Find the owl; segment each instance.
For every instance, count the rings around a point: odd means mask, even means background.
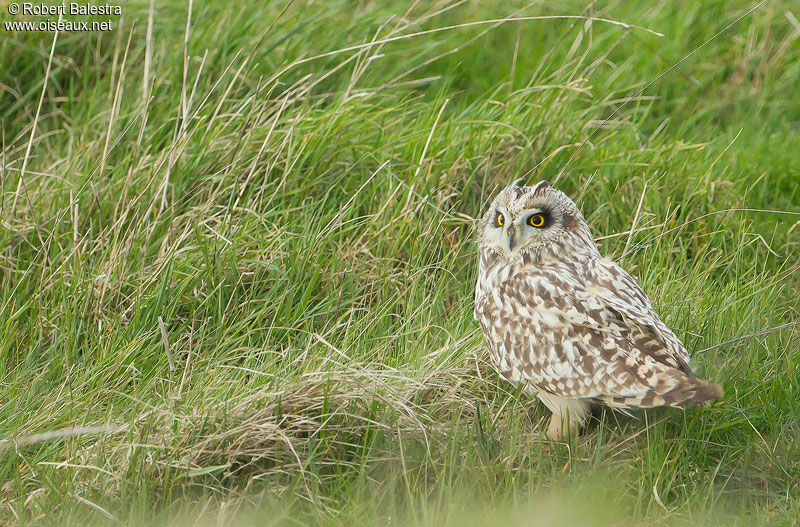
[[[689,356],[682,343],[657,315],[650,301],[634,278],[612,261],[601,256],[586,221],[574,202],[565,194],[543,181],[531,186],[509,186],[500,192],[479,224],[478,239],[480,258],[473,313],[481,327],[490,357],[501,375],[513,383],[521,383],[553,413],[545,436],[557,441],[577,434],[595,403],[625,409],[702,403],[723,396],[720,385],[696,378],[689,366]]]

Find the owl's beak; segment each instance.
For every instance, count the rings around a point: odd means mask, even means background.
[[[513,226],[510,226],[508,232],[508,247],[509,251],[513,250],[515,240],[514,239],[514,235],[515,231]]]

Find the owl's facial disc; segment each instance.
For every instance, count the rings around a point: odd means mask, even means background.
[[[569,257],[594,256],[599,254],[588,226],[576,205],[566,194],[541,181],[535,185],[521,187],[514,184],[504,189],[496,196],[479,225],[478,240],[482,249],[487,249],[506,261],[512,261],[534,253],[538,259],[542,248],[553,248],[547,253],[552,257]]]
[[[492,243],[502,252],[513,254],[537,239],[541,240],[544,231],[553,226],[553,214],[549,209],[540,207],[526,208],[519,210],[511,210],[499,207],[495,210],[490,237]]]

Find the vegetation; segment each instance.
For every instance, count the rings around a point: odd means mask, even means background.
[[[561,2],[217,1],[157,5],[131,0],[111,32],[2,32],[0,39],[0,178],[0,522],[8,524],[340,524],[413,525],[555,524],[790,525],[800,516],[800,338],[798,333],[800,216],[800,12],[791,1]],[[527,182],[546,179],[577,199],[604,252],[638,277],[657,309],[694,354],[701,374],[724,384],[726,398],[710,407],[645,411],[632,418],[602,411],[583,436],[563,445],[539,440],[548,414],[536,401],[499,378],[488,363],[471,305],[476,270],[475,225],[492,195],[518,177]]]

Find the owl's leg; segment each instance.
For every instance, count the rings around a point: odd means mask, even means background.
[[[568,438],[569,436],[576,437],[581,426],[586,420],[590,413],[590,403],[586,400],[563,397],[541,391],[536,395],[553,413],[550,424],[544,436],[551,440],[563,440]]]

